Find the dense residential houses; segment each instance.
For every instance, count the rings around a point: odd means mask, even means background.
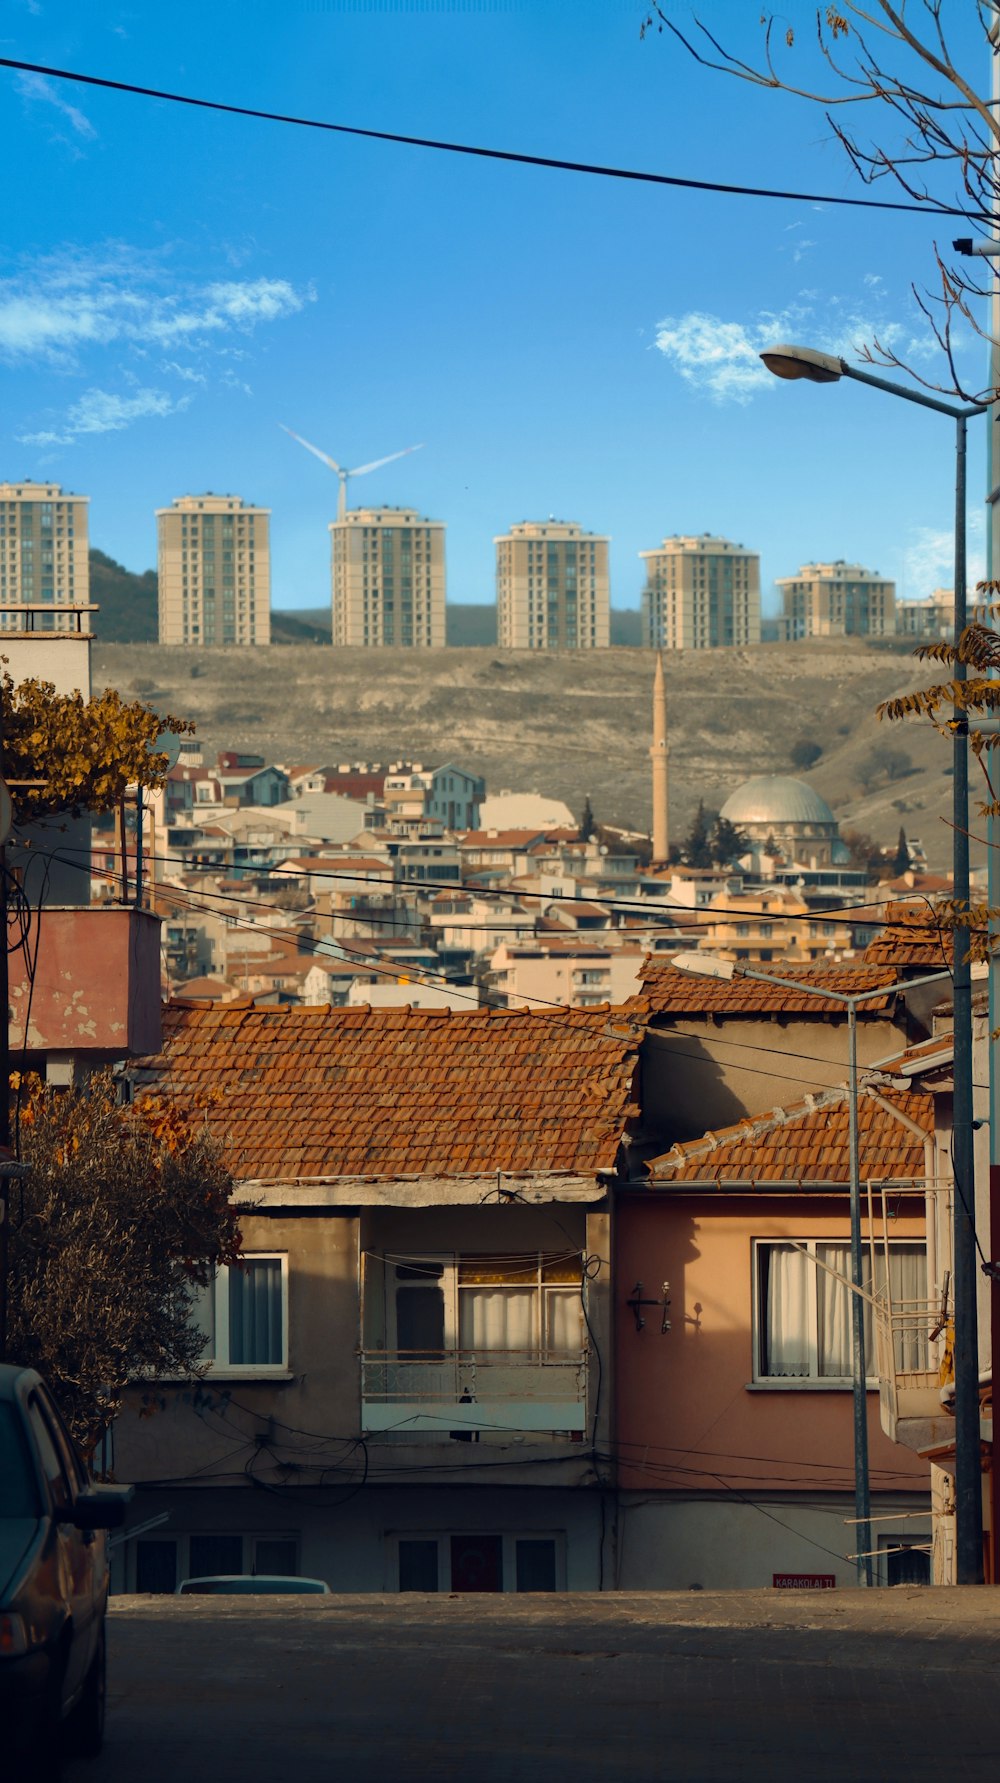
[[[873,1575],[882,1585],[955,1579],[951,992],[934,902],[951,890],[914,867],[858,894],[832,814],[805,782],[761,776],[734,789],[726,806],[737,858],[712,865],[648,864],[631,842],[568,821],[491,825],[483,780],[457,764],[281,764],[229,749],[210,764],[186,747],[155,801],[42,838],[18,833],[6,857],[26,893],[44,842],[33,946],[10,953],[10,1037],[21,1065],[63,1088],[112,1063],[128,1097],[157,1092],[207,1124],[234,1177],[244,1254],[194,1297],[204,1363],[194,1378],[136,1381],[104,1457],[138,1492],[114,1563],[117,1589],[167,1593],[188,1573],[306,1572],[344,1591],[479,1592],[850,1584],[858,1578],[860,1528],[854,1518],[849,1230],[851,1109],[858,1115]],[[79,599],[54,607],[48,640],[28,624],[9,632],[12,669],[89,691],[89,603]],[[1000,1578],[993,1446],[991,1284],[979,1281],[980,1429],[988,1577]],[[982,985],[975,1004],[976,1229],[988,1235],[992,1213],[987,1155],[989,1017]],[[848,1082],[846,996],[857,999],[857,1078]]]
[[[802,989],[735,976],[728,982],[650,961],[637,994],[618,1006],[572,1009],[283,1008],[244,996],[167,1005],[162,1049],[128,1068],[134,1094],[164,1093],[209,1122],[234,1173],[243,1214],[244,1267],[221,1272],[196,1309],[208,1366],[201,1381],[147,1383],[115,1426],[116,1469],[138,1485],[132,1529],[117,1559],[118,1589],[166,1591],[190,1571],[302,1570],[347,1591],[514,1591],[854,1584],[857,1574],[851,1409],[847,1037],[842,994],[871,993],[860,1007],[859,1151],[866,1271],[873,1566],[877,1583],[948,1582],[953,1544],[948,1376],[949,1042],[936,987],[899,988],[932,936],[904,918],[886,931],[880,961],[801,972]]]

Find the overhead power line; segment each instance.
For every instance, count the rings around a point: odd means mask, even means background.
[[[204,98],[12,58],[0,58],[0,67],[92,87],[214,112],[307,129],[426,149],[438,152],[580,174],[593,177],[724,195],[814,203],[825,205],[984,220],[983,213],[949,205],[870,199],[727,183],[544,156],[356,126]]]

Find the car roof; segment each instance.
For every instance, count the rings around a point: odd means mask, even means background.
[[[12,1402],[21,1398],[28,1389],[41,1384],[41,1378],[35,1370],[18,1364],[0,1364],[0,1402]]]
[[[257,1574],[197,1575],[186,1578],[179,1582],[178,1590],[184,1585],[197,1585],[235,1583],[245,1586],[252,1582],[263,1585],[279,1583],[294,1586],[329,1589],[326,1582],[315,1578],[296,1575]]]

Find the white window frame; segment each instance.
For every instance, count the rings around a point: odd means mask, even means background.
[[[850,1239],[846,1235],[803,1237],[791,1233],[783,1237],[756,1238],[752,1240],[752,1387],[768,1391],[845,1392],[853,1389],[852,1375],[836,1376],[813,1374],[798,1376],[772,1376],[764,1373],[761,1366],[765,1331],[764,1309],[761,1303],[761,1259],[763,1251],[799,1246],[808,1252],[812,1265],[808,1278],[808,1309],[813,1335],[810,1345],[811,1354],[815,1353],[815,1335],[818,1327],[817,1278],[822,1266],[815,1260],[817,1247],[838,1245],[845,1250],[845,1276],[850,1274]],[[927,1255],[926,1237],[915,1236],[890,1242],[890,1250],[905,1247],[923,1247],[925,1259]],[[869,1391],[878,1391],[878,1375],[868,1375],[865,1382]]]
[[[398,1353],[397,1292],[411,1286],[421,1286],[419,1282],[397,1282],[394,1272],[398,1266],[415,1269],[428,1268],[427,1284],[441,1288],[444,1304],[444,1355],[460,1351],[462,1294],[476,1291],[481,1284],[461,1282],[462,1263],[473,1261],[489,1266],[491,1253],[428,1253],[411,1257],[393,1252],[387,1254],[384,1294],[386,1345],[391,1352]],[[585,1310],[586,1278],[582,1273],[580,1282],[549,1281],[544,1278],[544,1265],[549,1259],[549,1252],[524,1252],[525,1258],[537,1257],[535,1279],[494,1284],[501,1291],[505,1286],[520,1292],[529,1288],[533,1295],[532,1316],[532,1342],[524,1353],[526,1359],[548,1360],[551,1354],[547,1340],[548,1320],[548,1296],[557,1292],[570,1294],[581,1303],[580,1356],[586,1355],[588,1347]],[[439,1270],[440,1275],[430,1273]]]
[[[245,1252],[243,1260],[249,1263],[279,1261],[281,1268],[281,1358],[278,1363],[230,1363],[228,1358],[229,1344],[229,1280],[232,1266],[222,1265],[216,1273],[210,1290],[215,1296],[214,1319],[216,1355],[207,1360],[207,1375],[213,1378],[289,1378],[289,1335],[288,1254],[274,1251]],[[224,1351],[224,1359],[219,1356],[220,1344]]]
[[[438,1596],[452,1592],[451,1565],[451,1542],[453,1536],[475,1538],[478,1534],[499,1535],[502,1546],[501,1572],[502,1588],[500,1592],[485,1594],[497,1596],[535,1594],[517,1593],[516,1578],[517,1541],[552,1541],[555,1549],[555,1587],[553,1593],[541,1593],[537,1595],[556,1595],[567,1590],[566,1532],[561,1530],[521,1528],[514,1531],[496,1528],[485,1530],[455,1528],[446,1530],[437,1528],[429,1530],[415,1529],[387,1531],[384,1539],[385,1591],[399,1595],[399,1544],[407,1541],[436,1542],[438,1550]]]

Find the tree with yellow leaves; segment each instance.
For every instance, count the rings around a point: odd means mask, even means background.
[[[206,1286],[219,1266],[238,1263],[241,1239],[231,1176],[205,1126],[153,1095],[123,1107],[112,1072],[97,1073],[84,1088],[60,1093],[33,1077],[15,1086],[20,1102],[20,1152],[31,1173],[14,1185],[10,1203],[9,1358],[43,1372],[82,1450],[89,1455],[119,1411],[129,1382],[200,1375],[203,1339],[190,1320],[196,1289]]]
[[[129,785],[157,788],[163,784],[169,767],[168,755],[157,745],[165,730],[183,734],[194,731],[191,722],[158,714],[141,700],[125,701],[114,688],[86,700],[81,693],[59,694],[52,683],[30,678],[15,685],[8,671],[2,677],[2,774],[13,787],[17,816],[21,823],[62,814],[111,811],[118,805]]]

